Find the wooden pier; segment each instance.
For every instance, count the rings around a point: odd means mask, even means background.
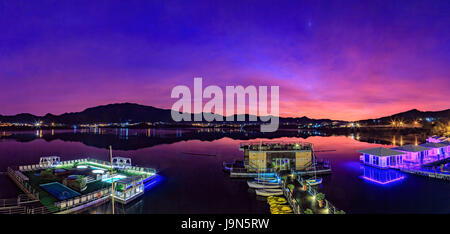
[[[431,178],[436,179],[449,180],[450,182],[450,173],[446,172],[443,172],[435,170],[428,170],[424,168],[429,168],[433,166],[437,166],[442,164],[446,164],[450,162],[450,157],[442,159],[418,166],[414,167],[401,167],[393,168],[402,172]]]
[[[338,209],[330,202],[326,199],[323,200],[324,205],[323,207],[319,207],[315,199],[316,196],[319,192],[313,187],[315,186],[307,186],[307,190],[305,191],[301,190],[297,191],[297,199],[300,199],[303,206],[302,208],[305,209],[309,208],[310,209],[315,213],[313,214],[336,214],[338,213]],[[304,183],[306,183],[303,178],[299,175],[296,175],[296,180],[301,187]],[[313,197],[314,199],[313,200],[309,200],[308,197]]]
[[[438,179],[449,180],[450,182],[450,174],[439,173],[435,172],[431,172],[415,169],[413,169],[399,168],[400,171],[411,174],[428,177],[431,178]]]

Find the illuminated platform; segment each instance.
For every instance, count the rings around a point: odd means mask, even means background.
[[[9,167],[7,173],[12,180],[32,199],[40,202],[43,205],[39,209],[31,208],[30,213],[71,213],[79,211],[95,205],[109,201],[114,196],[115,202],[119,202],[125,204],[144,194],[146,186],[158,177],[156,170],[151,168],[137,167],[131,165],[131,159],[116,157],[114,163],[89,158],[65,161],[60,161],[59,157],[54,156],[50,157],[42,157],[39,164],[19,166],[16,170]]]

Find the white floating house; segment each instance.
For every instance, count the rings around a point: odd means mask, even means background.
[[[363,154],[360,157],[361,162],[367,165],[373,166],[382,169],[387,169],[391,167],[395,167],[399,165],[403,164],[403,159],[407,154],[407,153],[399,151],[381,147],[366,149],[357,151]]]
[[[419,145],[430,149],[430,155],[432,156],[436,156],[439,158],[444,158],[448,156],[449,145],[442,143],[431,142],[427,142]]]
[[[398,147],[392,148],[392,150],[400,151],[405,153],[407,154],[403,156],[403,161],[406,162],[418,164],[423,164],[426,159],[431,152],[430,148],[425,147],[416,145],[409,144],[411,145],[406,145]]]

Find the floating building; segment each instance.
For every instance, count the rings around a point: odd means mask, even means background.
[[[132,166],[130,158],[115,157],[109,162],[88,158],[65,161],[61,161],[58,156],[41,157],[39,164],[28,165],[20,166],[16,169],[8,167],[7,175],[15,182],[18,187],[24,191],[30,200],[41,204],[41,206],[34,206],[30,207],[22,206],[19,213],[73,213],[113,199],[118,202],[125,204],[130,202],[143,194],[145,189],[145,185],[156,178],[157,174],[156,169]]]
[[[429,163],[441,160],[450,157],[450,142],[447,138],[434,136],[427,139],[427,142],[419,145],[407,145],[391,148],[380,147],[361,150],[357,151],[361,153],[360,160],[364,164],[384,169],[391,168],[407,167]]]
[[[406,153],[406,155],[404,155],[403,160],[406,162],[423,164],[424,160],[427,158],[429,153],[431,153],[429,148],[421,146],[415,145],[409,144],[411,145],[406,145],[398,147],[392,148],[394,150],[400,151]]]
[[[312,165],[313,157],[313,148],[312,144],[303,142],[249,142],[249,143],[240,143],[240,150],[244,152],[244,162],[245,168],[249,171],[267,171],[272,169],[279,170],[304,170]]]
[[[427,143],[420,144],[420,146],[428,148],[430,152],[430,155],[437,156],[444,156],[444,158],[446,154],[448,154],[450,146],[442,143],[430,142],[425,142]]]
[[[403,158],[406,154],[406,153],[399,151],[381,147],[376,147],[378,148],[373,148],[357,151],[363,154],[360,157],[360,161],[367,165],[373,166],[379,168],[386,169],[397,166],[403,164]]]

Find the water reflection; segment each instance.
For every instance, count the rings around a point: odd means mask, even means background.
[[[405,179],[406,177],[404,174],[396,170],[390,169],[379,169],[372,167],[364,165],[361,165],[362,174],[361,178],[367,181],[383,185],[389,184],[398,181]]]
[[[12,139],[21,142],[27,142],[39,139],[43,139],[47,141],[60,140],[74,142],[80,142],[86,145],[101,148],[108,148],[111,144],[115,150],[135,150],[163,144],[170,144],[183,141],[195,140],[208,141],[213,141],[225,138],[230,138],[236,140],[269,139],[274,139],[282,137],[290,137],[301,138],[307,141],[309,137],[320,136],[344,136],[362,142],[377,144],[392,145],[415,144],[419,141],[424,141],[427,135],[423,135],[411,134],[403,136],[398,136],[397,133],[389,132],[384,132],[376,134],[360,132],[356,133],[344,134],[326,133],[315,130],[311,131],[299,130],[282,130],[271,133],[262,133],[258,131],[248,131],[236,129],[206,128],[194,129],[160,129],[156,128],[140,129],[116,128],[102,128],[96,127],[68,130],[36,130],[34,135],[29,131],[11,132],[7,134],[1,134],[0,139]]]

